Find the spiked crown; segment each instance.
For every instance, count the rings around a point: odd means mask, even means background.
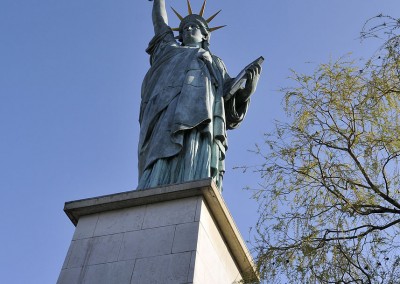
[[[220,10],[207,19],[203,18],[204,13],[207,1],[208,0],[204,0],[202,7],[199,13],[200,14],[194,14],[191,5],[190,0],[187,0],[188,10],[188,16],[184,17],[179,14],[175,9],[171,7],[171,8],[175,14],[179,19],[181,22],[178,28],[174,28],[171,30],[178,31],[179,31],[179,36],[177,37],[182,43],[182,32],[183,28],[187,23],[191,23],[193,22],[198,24],[201,28],[203,33],[209,34],[214,31],[222,28],[226,26],[219,26],[210,28],[208,24],[222,11]]]

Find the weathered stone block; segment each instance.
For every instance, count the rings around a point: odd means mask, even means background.
[[[175,235],[172,249],[172,253],[177,253],[181,252],[194,251],[197,249],[198,234],[199,226],[199,222],[194,222],[190,223],[187,223],[179,225],[176,226]]]
[[[153,204],[148,205],[142,229],[151,228],[172,225],[191,222],[194,222],[195,217],[196,213],[197,202],[198,198],[196,196],[191,198],[179,199],[174,201],[164,202]]]
[[[96,214],[92,214],[94,215],[88,215],[81,218],[80,218],[73,237],[73,240],[83,239],[85,238],[89,238],[93,236],[96,225],[98,220],[98,215]]]
[[[173,240],[174,238],[175,226],[169,226],[167,227],[163,227],[144,230],[136,231],[125,233],[120,255],[119,260],[125,260],[134,259],[153,256],[171,254]]]
[[[88,265],[98,264],[117,261],[122,242],[123,234],[117,234],[115,235],[111,235],[93,238],[93,242],[91,250],[89,253]]]
[[[60,284],[81,283],[81,276],[82,268],[73,268],[69,269],[63,269],[60,274],[57,284]]]
[[[143,223],[146,207],[144,206],[137,207],[115,211],[106,212],[100,215],[94,232],[94,236],[99,236],[118,233],[139,230],[141,229]]]
[[[80,240],[72,241],[70,248],[69,258],[67,263],[68,263],[66,267],[69,268],[73,268],[82,267],[86,264],[89,254],[92,245],[93,239],[84,239]]]
[[[175,284],[180,283],[185,284],[189,282],[188,279],[190,264],[191,256],[192,252],[186,252],[188,253],[183,253],[166,255],[162,256],[139,259],[136,262],[132,278],[131,284],[145,283],[158,284]]]
[[[88,266],[83,279],[83,284],[130,284],[132,274],[134,265],[134,261],[127,261],[123,262],[118,262],[110,263]]]

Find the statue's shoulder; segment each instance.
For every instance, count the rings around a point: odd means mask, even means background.
[[[147,49],[146,50],[147,53],[151,55],[152,54],[157,50],[160,45],[162,46],[169,45],[177,45],[172,29],[168,26],[166,26],[166,27],[157,33],[152,39],[149,43],[149,45]]]
[[[225,73],[227,73],[227,69],[225,64],[221,58],[213,54],[212,56],[213,60],[219,69]]]

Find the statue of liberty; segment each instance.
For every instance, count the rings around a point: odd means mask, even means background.
[[[230,78],[222,60],[210,52],[210,33],[224,26],[210,28],[209,24],[219,12],[207,19],[203,18],[206,2],[205,0],[199,14],[194,14],[188,0],[188,16],[182,17],[176,10],[172,9],[181,21],[178,29],[169,28],[165,0],[154,0],[152,15],[155,35],[146,51],[150,56],[151,66],[142,83],[140,115],[140,136],[138,149],[139,163],[139,190],[164,185],[184,182],[207,178],[212,178],[220,190],[222,190],[222,181],[225,170],[224,163],[227,147],[227,129],[235,129],[244,118],[249,105],[250,97],[255,91],[261,70],[260,62],[255,62],[246,67],[242,73],[244,84],[237,84],[239,78]],[[173,31],[179,32],[178,37],[174,36]]]

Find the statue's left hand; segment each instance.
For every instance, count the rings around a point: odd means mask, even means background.
[[[261,65],[257,64],[255,64],[248,68],[246,72],[247,74],[247,78],[245,86],[243,90],[243,95],[247,97],[246,101],[255,91],[259,80],[259,79],[262,68]]]
[[[235,95],[237,101],[236,102],[240,104],[248,101],[250,97],[255,91],[257,86],[261,71],[261,65],[257,64],[252,64],[246,71],[246,77],[247,75],[246,82],[244,88],[238,90]]]

